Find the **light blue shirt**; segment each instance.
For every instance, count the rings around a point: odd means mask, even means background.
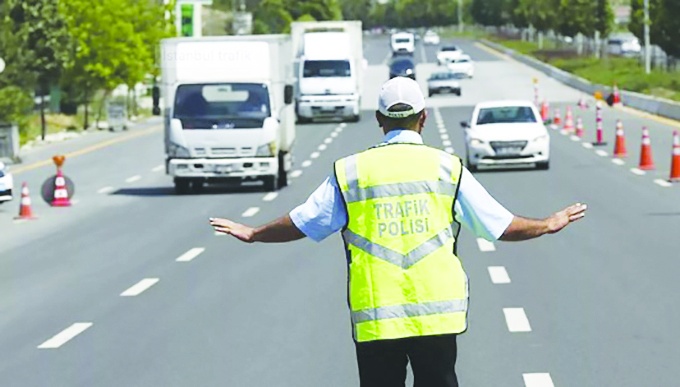
[[[463,168],[458,195],[454,208],[454,218],[477,236],[491,241],[499,238],[510,224],[514,216],[490,195],[466,168]],[[289,215],[297,228],[308,237],[317,242],[321,241],[332,234],[339,231],[346,225],[348,217],[341,193],[333,173],[309,196],[306,202],[292,210]],[[423,143],[421,135],[411,130],[394,130],[387,133],[382,143]]]

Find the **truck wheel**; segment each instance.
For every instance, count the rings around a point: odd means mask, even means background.
[[[356,123],[360,121],[360,115],[358,114],[350,117],[348,121],[352,123]]]
[[[175,178],[174,181],[175,190],[176,194],[180,194],[181,195],[189,193],[190,184],[190,180],[186,179],[179,178]]]
[[[205,186],[205,181],[202,179],[195,179],[197,180],[193,180],[191,184],[191,187],[194,192],[202,192]]]
[[[263,178],[264,186],[264,190],[268,192],[273,192],[278,190],[279,176],[267,176]]]
[[[536,168],[539,170],[549,170],[550,165],[548,160],[544,162],[537,162],[536,164]]]

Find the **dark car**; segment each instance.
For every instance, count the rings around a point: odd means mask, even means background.
[[[415,65],[412,57],[403,56],[399,56],[394,58],[391,63],[389,67],[390,73],[390,79],[398,76],[402,76],[411,78],[415,80]]]

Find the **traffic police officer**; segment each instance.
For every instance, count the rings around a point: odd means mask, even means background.
[[[383,142],[367,150],[336,161],[332,175],[303,204],[284,216],[262,227],[254,228],[223,219],[211,218],[210,222],[217,231],[232,235],[245,242],[286,242],[307,237],[319,241],[338,231],[342,232],[349,264],[349,302],[361,387],[404,386],[407,362],[411,363],[416,386],[433,387],[458,386],[455,368],[457,351],[456,336],[467,329],[468,286],[466,275],[456,254],[456,243],[461,223],[480,237],[513,241],[524,240],[556,232],[585,215],[586,206],[578,203],[541,220],[515,216],[493,199],[467,170],[458,157],[424,145],[420,134],[426,121],[425,100],[418,84],[409,78],[397,77],[385,83],[380,92],[376,118],[385,135]]]

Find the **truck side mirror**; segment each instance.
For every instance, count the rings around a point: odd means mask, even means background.
[[[460,124],[461,127],[464,128],[469,128],[469,123],[466,121],[461,121]]]
[[[152,110],[152,114],[156,116],[160,116],[161,111],[160,108],[160,88],[157,86],[153,86],[152,89],[152,97],[153,103]]]
[[[293,103],[293,86],[291,85],[285,85],[284,88],[284,102],[287,106],[288,105]]]

